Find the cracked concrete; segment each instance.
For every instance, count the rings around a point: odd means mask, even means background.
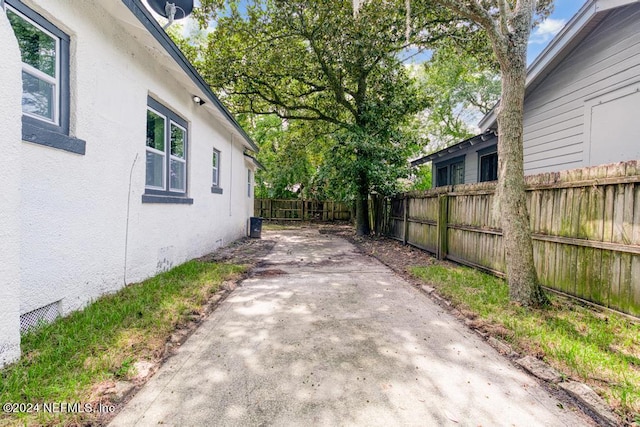
[[[135,396],[112,422],[112,426],[149,425],[219,425],[223,426],[296,425],[341,425],[392,426],[396,425],[573,426],[592,423],[584,415],[561,404],[533,378],[511,364],[481,338],[420,292],[373,258],[359,254],[351,244],[336,236],[321,235],[315,229],[264,231],[262,237],[277,242],[258,269],[229,296]]]

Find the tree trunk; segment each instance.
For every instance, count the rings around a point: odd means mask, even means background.
[[[526,54],[522,54],[512,47],[504,57],[500,58],[502,75],[502,94],[498,114],[499,141],[498,146],[499,169],[498,192],[503,238],[503,245],[506,256],[507,278],[511,300],[526,306],[545,306],[548,301],[539,283],[534,263],[532,241],[526,199],[523,163],[523,118],[526,72]]]
[[[356,235],[369,235],[370,233],[368,199],[369,190],[368,181],[366,177],[366,173],[362,172],[357,181],[356,210]]]

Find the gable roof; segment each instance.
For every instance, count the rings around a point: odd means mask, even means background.
[[[526,87],[526,93],[529,93],[536,88],[575,47],[606,17],[611,10],[621,7],[640,2],[640,0],[588,0],[530,65],[527,70]],[[496,109],[498,102],[489,113],[484,116],[477,126],[483,130],[496,127],[497,118]]]
[[[260,150],[255,143],[213,92],[203,78],[159,24],[144,5],[141,0],[121,0],[124,4],[133,14],[144,28],[157,42],[167,55],[171,57],[174,62],[176,67],[183,72],[194,85],[200,90],[202,95],[198,94],[197,95],[209,101],[203,107],[207,108],[212,114],[228,124],[227,128],[241,139],[246,147],[256,152]]]

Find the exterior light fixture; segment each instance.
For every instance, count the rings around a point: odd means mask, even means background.
[[[205,101],[203,99],[196,95],[193,95],[192,99],[195,104],[201,105],[205,104]]]

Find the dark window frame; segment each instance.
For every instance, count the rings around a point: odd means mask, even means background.
[[[52,123],[22,114],[22,137],[24,141],[46,146],[78,154],[84,155],[86,151],[86,141],[74,137],[69,135],[70,121],[70,37],[55,25],[27,6],[19,0],[4,0],[0,7],[8,6],[47,31],[57,38],[59,42],[59,74],[56,78],[58,85],[59,98],[56,107],[58,111],[58,123]]]
[[[453,165],[462,164],[463,171],[465,167],[465,155],[461,155],[442,162],[434,163],[434,168],[436,173],[435,179],[436,187],[451,185],[452,178]],[[442,183],[440,179],[439,180],[441,170],[446,170],[446,183]],[[463,175],[463,182],[454,185],[464,184],[464,173]]]
[[[497,145],[494,145],[477,151],[478,157],[478,182],[489,182],[497,180],[498,170],[498,164]],[[495,170],[495,179],[483,179],[483,172],[482,168],[483,164],[482,159],[490,156],[495,156],[496,161]]]
[[[145,183],[145,192],[142,196],[142,203],[150,203],[193,204],[193,199],[188,197],[189,185],[188,174],[189,176],[189,129],[187,121],[172,110],[150,96],[147,97],[147,107],[145,114],[149,111],[153,111],[163,115],[166,122],[164,147],[165,155],[164,161],[165,165],[164,183],[165,187],[163,190],[157,189],[147,188]],[[185,190],[181,191],[171,190],[170,182],[171,142],[171,121],[185,129],[184,152],[185,174],[184,178],[185,182]],[[145,159],[147,150],[145,145]]]

